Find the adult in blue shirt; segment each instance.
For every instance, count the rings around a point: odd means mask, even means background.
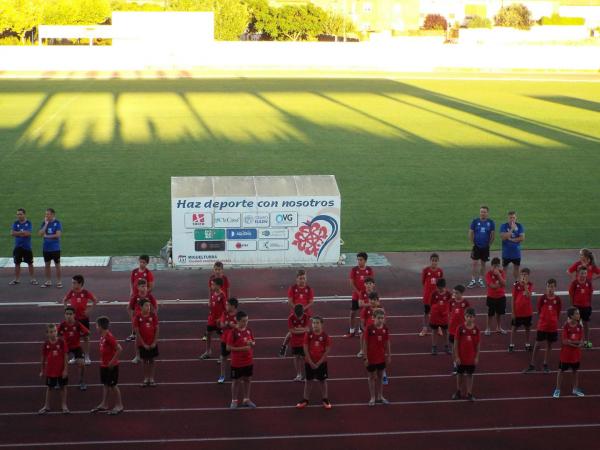
[[[45,265],[45,282],[39,287],[46,288],[52,286],[51,277],[51,263],[54,261],[56,273],[56,288],[62,288],[60,259],[61,249],[60,244],[62,233],[62,224],[55,218],[55,209],[48,208],[45,213],[45,218],[38,232],[39,235],[43,237],[43,254]]]
[[[472,246],[471,256],[472,264],[472,278],[466,287],[473,288],[479,284],[480,287],[485,287],[484,279],[486,271],[486,263],[489,259],[490,252],[490,248],[493,243],[495,236],[495,224],[493,220],[489,219],[489,208],[481,205],[480,210],[479,218],[475,218],[471,223],[468,235]],[[476,282],[476,279],[479,272],[479,277]]]
[[[39,284],[35,278],[31,243],[32,223],[27,219],[25,209],[19,208],[16,214],[17,220],[12,224],[11,235],[15,238],[15,243],[13,253],[13,259],[15,267],[15,278],[8,284],[15,285],[20,283],[21,265],[24,261],[28,266],[29,273],[31,280],[31,284],[35,285]]]
[[[508,222],[501,225],[500,232],[502,243],[502,265],[506,272],[507,265],[513,264],[513,274],[515,281],[519,279],[519,272],[521,260],[521,244],[525,238],[525,230],[522,224],[518,223],[516,213],[515,211],[508,211]]]

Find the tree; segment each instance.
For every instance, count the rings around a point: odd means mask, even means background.
[[[327,11],[323,20],[322,27],[323,25],[323,33],[328,35],[341,36],[345,33],[352,33],[356,32],[356,27],[352,20],[332,11]]]
[[[246,5],[237,0],[216,0],[214,5],[215,23],[215,39],[220,40],[239,40],[240,35],[244,33],[248,27],[250,16]]]
[[[315,40],[317,35],[323,33],[323,28],[324,10],[309,3],[310,4],[296,6],[288,5],[278,8],[274,8],[269,20],[265,25],[265,31],[272,39],[279,40]]]
[[[513,4],[501,8],[495,18],[495,22],[496,26],[507,27],[512,27],[522,29],[529,29],[531,24],[531,13],[525,5],[521,4]]]
[[[214,11],[214,4],[213,0],[168,0],[168,9],[174,11],[194,12],[195,11]]]
[[[448,26],[447,21],[443,15],[437,14],[428,14],[425,19],[424,23],[423,28],[427,30],[446,30]]]
[[[263,34],[268,23],[272,22],[273,9],[268,4],[267,0],[246,0],[245,2],[247,6],[249,14],[249,18],[248,31],[251,33]]]
[[[21,42],[24,43],[26,33],[32,30],[40,24],[42,16],[42,6],[40,0],[11,0],[7,1],[3,1],[3,6],[0,7],[0,10],[5,11],[4,18],[0,20],[4,25],[3,26],[11,30],[20,37]]]

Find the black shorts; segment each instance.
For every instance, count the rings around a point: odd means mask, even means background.
[[[13,259],[15,266],[19,266],[23,261],[27,264],[33,264],[33,255],[32,250],[28,250],[21,247],[16,247],[13,251]]]
[[[113,387],[117,386],[119,377],[119,365],[111,367],[100,367],[100,375],[101,383],[105,386]]]
[[[532,316],[527,316],[529,317],[516,317],[511,321],[511,325],[514,327],[518,329],[522,326],[526,328],[530,328],[532,325]]]
[[[61,388],[68,385],[68,378],[56,377],[47,377],[46,380],[46,386],[50,388],[60,387]]]
[[[230,355],[231,351],[227,350],[227,345],[225,342],[221,342],[221,355],[224,359],[225,358]]]
[[[158,346],[157,345],[152,348],[148,349],[148,350],[141,346],[138,347],[139,353],[140,358],[145,361],[151,361],[155,358],[159,356]]]
[[[519,267],[521,262],[521,258],[513,258],[515,259],[507,258],[502,258],[502,265],[504,268],[508,266],[508,265],[512,263],[515,266]]]
[[[249,366],[239,367],[231,367],[231,379],[238,379],[243,377],[247,377],[249,378],[253,376],[253,365],[247,365]]]
[[[506,312],[506,297],[505,296],[496,299],[487,297],[486,304],[488,308],[488,317],[492,317],[497,314],[500,315],[504,315]]]
[[[76,347],[78,348],[70,349],[68,351],[69,355],[72,355],[73,358],[77,360],[79,359],[83,359],[84,358],[84,354],[81,347]]]
[[[305,368],[306,380],[309,381],[316,379],[320,381],[325,381],[328,377],[328,373],[327,362],[324,362],[315,369],[311,369],[313,368],[307,363],[305,363]]]
[[[87,317],[83,318],[77,319],[79,322],[81,324],[87,328],[89,331],[90,329],[90,324],[89,317]]]
[[[453,344],[455,340],[455,336],[453,334],[449,334],[448,339],[449,343],[452,344]]]
[[[222,330],[217,326],[207,325],[206,329],[207,333],[214,332],[215,332],[219,335],[222,334]]]
[[[580,366],[580,362],[572,363],[559,362],[559,366],[558,367],[561,372],[562,372],[566,371],[570,369],[574,372],[578,370]]]
[[[581,320],[584,322],[589,322],[592,312],[592,307],[584,307],[576,306],[578,309],[580,313]]]
[[[440,328],[443,330],[447,330],[448,328],[448,324],[436,324],[430,323],[429,326],[432,330],[434,330],[438,328]]]
[[[476,366],[474,365],[464,365],[460,364],[462,365],[458,365],[456,369],[458,374],[466,374],[471,375],[475,372]]]
[[[43,254],[44,262],[47,263],[53,261],[54,261],[55,265],[60,263],[60,257],[61,253],[60,250],[58,251],[44,251]]]
[[[489,247],[479,247],[475,245],[472,248],[471,255],[471,259],[474,260],[480,260],[485,262],[489,260],[489,257],[490,251]]]
[[[431,305],[427,304],[422,305],[424,306],[424,314],[426,314],[426,315],[430,314],[431,309]]]
[[[386,366],[385,362],[377,364],[369,364],[367,367],[367,371],[371,373],[377,371],[381,371],[385,370]]]
[[[548,341],[546,342],[552,343],[556,342],[558,339],[558,332],[550,332],[540,331],[538,330],[536,334],[536,341],[539,342]]]
[[[297,356],[305,356],[304,350],[303,347],[291,347],[291,354]]]
[[[359,300],[356,300],[352,299],[351,304],[351,309],[352,311],[356,311],[360,309],[360,305]]]

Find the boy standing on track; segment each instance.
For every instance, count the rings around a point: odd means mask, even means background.
[[[314,291],[307,283],[307,278],[306,271],[301,269],[297,272],[295,284],[289,287],[287,295],[288,297],[288,304],[292,313],[293,313],[295,305],[300,304],[303,306],[304,313],[310,318],[312,315],[312,307],[314,303]],[[279,357],[284,357],[286,353],[291,336],[290,332],[288,332],[285,337],[279,352]]]
[[[223,282],[222,278],[216,278],[211,281],[212,288],[212,292],[209,299],[209,312],[206,330],[206,351],[200,357],[200,359],[210,359],[212,352],[211,345],[213,333],[220,334],[221,331],[218,325],[218,321],[225,310],[226,299],[222,290]]]
[[[90,411],[94,413],[108,410],[108,399],[110,394],[114,395],[115,399],[114,408],[107,414],[116,416],[124,411],[120,390],[118,386],[119,370],[119,356],[123,349],[109,330],[110,321],[108,317],[102,316],[97,319],[96,323],[96,327],[101,336],[99,345],[101,358],[100,365],[100,377],[103,388],[102,402]]]
[[[579,387],[579,376],[578,371],[580,366],[581,352],[583,345],[583,328],[580,322],[580,314],[577,308],[572,307],[567,310],[568,319],[562,331],[562,348],[561,346],[559,369],[557,375],[557,379],[556,388],[553,394],[554,399],[560,397],[563,373],[571,368],[573,374],[573,383],[572,394],[578,397],[583,397],[584,393]]]
[[[361,327],[366,330],[368,326],[374,323],[374,319],[373,315],[374,311],[380,307],[380,301],[377,292],[370,292],[368,296],[369,303],[361,307],[360,314]],[[363,349],[362,338],[359,342],[359,352],[356,357],[363,358]]]
[[[65,309],[65,320],[58,326],[58,334],[67,344],[67,353],[72,356],[72,359],[67,362],[71,364],[77,363],[80,369],[79,388],[82,392],[88,389],[84,381],[84,373],[85,369],[84,358],[84,354],[80,342],[80,338],[89,336],[89,329],[75,319],[75,309],[71,306],[67,306]]]
[[[141,310],[134,316],[133,323],[137,338],[137,347],[139,356],[143,362],[143,368],[144,380],[141,387],[155,387],[156,385],[154,378],[155,370],[155,364],[154,360],[159,354],[157,343],[159,335],[159,321],[157,315],[152,309],[151,303],[146,299],[141,300]]]
[[[94,294],[83,288],[85,281],[83,275],[76,275],[72,277],[72,287],[67,293],[61,302],[66,306],[71,306],[75,312],[75,319],[81,323],[85,328],[89,330],[89,311],[98,301]],[[83,348],[85,360],[84,361],[85,365],[92,364],[89,355],[89,334],[83,337]]]
[[[209,298],[212,292],[212,288],[211,283],[214,279],[219,278],[223,280],[223,284],[222,289],[225,298],[230,298],[230,282],[228,278],[224,273],[224,266],[222,262],[216,261],[213,266],[213,270],[208,280]]]
[[[510,341],[508,352],[513,352],[515,347],[514,342],[514,336],[519,328],[522,326],[525,328],[525,351],[531,351],[530,336],[530,331],[532,323],[532,313],[533,315],[532,302],[533,284],[529,281],[530,271],[528,268],[522,268],[520,272],[519,280],[515,281],[512,292],[512,314]]]
[[[390,402],[382,396],[383,386],[383,379],[386,368],[391,362],[391,346],[388,327],[385,324],[385,312],[381,309],[376,309],[373,314],[375,320],[366,328],[362,339],[363,347],[364,361],[368,374],[368,382],[370,395],[369,406],[375,406],[376,403],[385,404]]]
[[[45,217],[37,234],[43,237],[43,254],[45,265],[44,274],[45,272],[45,282],[39,287],[44,288],[52,287],[51,276],[51,263],[54,261],[56,273],[56,288],[63,288],[60,262],[61,248],[62,226],[60,222],[56,219],[55,210],[49,207],[45,213]]]
[[[139,285],[138,280],[146,280],[148,292],[151,292],[154,286],[154,274],[146,267],[149,263],[150,259],[148,255],[141,255],[138,260],[138,267],[132,270],[130,277],[130,295],[133,296],[137,295],[137,290]]]
[[[431,355],[437,355],[437,344],[439,337],[443,337],[446,353],[451,354],[448,344],[448,340],[447,336],[448,332],[448,328],[450,307],[450,303],[452,299],[452,295],[446,288],[446,282],[444,278],[441,278],[436,281],[436,291],[432,292],[431,301],[430,327],[432,331],[432,346]]]
[[[571,277],[574,281],[577,277],[577,272],[580,267],[585,267],[587,270],[587,279],[591,282],[595,279],[600,278],[600,267],[597,266],[592,252],[588,249],[585,248],[580,250],[580,256],[579,260],[574,263],[568,268],[567,272]]]
[[[227,349],[227,341],[229,336],[236,327],[237,323],[236,314],[237,316],[238,300],[235,298],[229,298],[226,305],[226,309],[221,316],[219,320],[219,325],[222,331],[221,340],[220,367],[220,376],[217,382],[221,384],[225,382],[225,378],[227,358],[231,353]]]
[[[366,289],[365,286],[365,281],[367,277],[374,278],[374,272],[372,268],[366,265],[369,256],[364,252],[357,253],[357,266],[353,267],[350,272],[350,283],[352,287],[352,299],[349,332],[343,336],[347,338],[356,336],[360,334],[360,328],[358,322],[358,312],[360,308],[360,299]]]
[[[455,337],[459,327],[465,324],[465,310],[470,307],[469,302],[462,297],[466,288],[462,285],[458,285],[454,287],[450,304],[449,335],[448,340],[450,346],[454,347]],[[456,365],[453,366],[453,374],[457,373]]]
[[[248,315],[242,311],[236,313],[237,326],[232,330],[227,339],[227,350],[231,352],[232,400],[230,406],[231,410],[239,407],[239,395],[242,394],[242,407],[255,408],[257,407],[250,399],[250,391],[251,379],[253,375],[253,349],[256,345],[252,331],[248,327]]]
[[[466,399],[470,401],[476,400],[472,393],[473,383],[473,375],[479,360],[480,344],[480,332],[475,323],[476,314],[474,308],[468,308],[465,312],[465,324],[458,327],[453,348],[454,361],[457,368],[457,389],[452,399],[457,400],[462,398],[462,391],[466,391]]]
[[[32,226],[31,222],[27,219],[25,209],[19,208],[16,214],[17,220],[12,224],[11,234],[14,238],[15,242],[14,241],[13,259],[15,267],[15,278],[8,284],[15,285],[20,284],[21,263],[25,262],[28,266],[30,282],[33,286],[39,284],[35,278],[31,240]]]
[[[295,304],[293,312],[288,318],[288,330],[291,335],[290,341],[292,356],[294,359],[294,365],[296,373],[294,381],[299,382],[304,380],[304,365],[305,355],[303,346],[304,344],[304,338],[309,328],[310,317],[304,312],[303,304]]]
[[[40,377],[46,376],[46,385],[45,404],[38,412],[38,414],[45,414],[50,411],[50,395],[51,390],[60,390],[61,407],[64,414],[68,414],[70,412],[67,406],[67,390],[66,388],[68,383],[67,358],[68,351],[67,346],[63,339],[58,338],[57,329],[56,324],[48,324],[46,332],[47,339],[42,348],[42,353]]]
[[[489,208],[481,205],[480,210],[479,218],[476,218],[471,222],[468,234],[470,243],[472,244],[471,258],[472,262],[472,278],[466,288],[475,288],[478,283],[480,287],[485,287],[483,277],[486,272],[486,263],[489,259],[490,248],[493,243],[495,236],[495,224],[493,220],[489,219]],[[475,280],[479,272],[479,280]]]
[[[569,289],[569,294],[572,306],[578,308],[583,323],[584,333],[584,348],[592,348],[592,343],[590,340],[590,329],[589,324],[592,311],[591,301],[592,302],[593,289],[591,281],[587,277],[588,271],[585,266],[580,266],[577,270],[577,278],[571,282]]]
[[[157,313],[158,309],[158,304],[154,296],[148,292],[148,285],[146,279],[140,278],[137,282],[137,292],[131,296],[127,307],[127,311],[132,325],[132,331],[130,336],[126,340],[126,342],[133,341],[137,338],[133,326],[133,319],[135,315],[141,311],[141,302],[145,299],[151,303],[152,311]],[[140,362],[138,356],[131,362],[136,364]]]
[[[319,382],[323,407],[330,410],[332,406],[328,398],[328,387],[327,382],[328,374],[327,359],[331,346],[331,339],[323,329],[323,319],[320,317],[313,317],[311,321],[312,329],[305,334],[303,347],[305,355],[305,367],[306,379],[304,389],[304,398],[295,407],[299,409],[303,409],[308,405],[313,383],[315,379]]]
[[[491,260],[491,269],[486,273],[487,293],[487,297],[486,302],[488,309],[485,334],[487,336],[491,335],[490,325],[494,316],[496,320],[496,332],[502,334],[508,333],[502,327],[502,317],[506,312],[506,298],[505,293],[506,279],[506,275],[503,269],[501,269],[501,263],[499,258],[496,257]]]
[[[439,255],[435,253],[430,255],[430,265],[423,269],[421,275],[421,281],[423,288],[423,304],[424,308],[423,327],[419,335],[422,337],[429,333],[429,318],[431,307],[430,305],[431,295],[436,289],[437,280],[443,278],[444,276],[443,270],[438,266],[439,262]]]
[[[536,370],[536,356],[538,348],[546,341],[546,350],[544,354],[543,369],[545,373],[549,373],[548,358],[550,357],[552,344],[558,340],[558,320],[560,315],[562,304],[561,299],[555,295],[556,285],[556,279],[549,279],[546,284],[546,293],[539,298],[537,306],[539,315],[537,327],[536,340],[533,350],[530,363],[527,369],[523,373],[530,373]]]

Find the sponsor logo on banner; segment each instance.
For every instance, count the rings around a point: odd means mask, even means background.
[[[270,213],[271,226],[276,227],[284,227],[297,226],[298,222],[298,212],[277,212],[275,213]]]
[[[225,241],[195,241],[195,251],[199,252],[210,251],[225,251]]]
[[[212,227],[212,214],[206,213],[196,212],[198,213],[185,213],[184,220],[185,228],[208,228]]]
[[[243,227],[269,227],[270,217],[268,213],[258,214],[245,213],[243,216]]]
[[[235,240],[246,239],[257,239],[257,229],[227,229],[227,239],[231,240],[231,239]]]
[[[225,240],[225,229],[195,229],[194,232],[194,239],[199,241],[206,240]]]
[[[178,255],[177,260],[179,264],[186,264],[187,262],[187,256],[185,255]]]
[[[257,251],[257,241],[239,241],[229,240],[226,247],[228,251]]]
[[[284,239],[262,239],[258,241],[258,249],[262,251],[276,251],[287,250],[289,247],[289,242]]]
[[[214,213],[214,228],[224,228],[241,227],[241,213]]]
[[[258,233],[260,238],[267,239],[279,239],[283,238],[287,239],[289,235],[289,233],[288,229],[282,228],[278,228],[280,229],[269,229],[259,230]]]
[[[337,236],[339,227],[337,221],[334,217],[327,215],[318,215],[311,220],[304,222],[298,229],[294,235],[292,245],[296,246],[298,250],[308,255],[312,255],[318,260],[330,242]]]

